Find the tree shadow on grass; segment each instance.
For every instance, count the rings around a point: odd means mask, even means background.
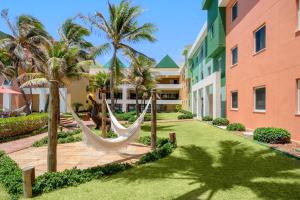
[[[168,131],[172,131],[176,130],[176,126],[178,126],[174,124],[170,125],[165,125],[159,124],[157,127],[157,132],[161,132],[166,131],[164,132]],[[141,129],[146,132],[151,132],[151,124],[146,124],[142,126]]]
[[[171,179],[188,180],[190,185],[196,184],[200,186],[176,198],[177,200],[196,199],[201,198],[204,194],[208,195],[206,199],[213,199],[214,195],[219,191],[224,191],[229,190],[237,186],[245,187],[251,189],[259,198],[274,200],[274,199],[283,200],[300,199],[300,174],[289,170],[300,169],[300,161],[288,158],[277,153],[269,149],[257,151],[258,150],[236,141],[220,141],[220,148],[218,157],[214,157],[202,148],[198,146],[185,146],[178,149],[183,156],[177,157],[173,155],[156,163],[151,164],[139,169],[131,170],[129,174],[122,178],[129,182],[134,181],[141,181],[147,179],[151,180],[156,179]]]

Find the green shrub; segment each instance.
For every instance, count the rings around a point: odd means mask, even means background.
[[[151,137],[149,136],[141,136],[143,137],[139,137],[138,142],[139,143],[146,145],[149,145],[147,146],[151,145]],[[165,144],[169,142],[169,139],[165,138],[161,138],[159,137],[157,138],[157,142],[156,146],[159,148],[161,147]]]
[[[58,142],[58,144],[69,143],[77,142],[82,141],[81,135],[79,135],[81,132],[81,130],[72,130],[74,131],[59,132],[57,136]],[[36,147],[40,147],[46,145],[47,145],[48,141],[48,135],[40,140],[37,141],[31,146]]]
[[[194,117],[192,113],[190,113],[186,114],[178,115],[177,117],[179,120],[184,119],[193,119],[193,117]]]
[[[245,129],[246,129],[244,125],[240,123],[234,123],[227,125],[227,128],[225,128],[229,131],[245,131]]]
[[[109,165],[95,167],[82,170],[80,169],[74,168],[70,170],[66,170],[62,172],[49,173],[45,173],[44,175],[37,177],[33,186],[33,192],[35,195],[43,193],[52,191],[56,189],[59,189],[71,186],[76,186],[83,183],[96,179],[100,179],[104,176],[112,175],[133,167],[129,164],[120,164],[114,163],[116,164],[107,164]]]
[[[81,107],[83,107],[83,104],[78,102],[76,102],[72,104],[73,107],[76,113],[78,113]]]
[[[13,199],[17,199],[16,197],[22,194],[23,189],[22,186],[22,171],[14,161],[2,151],[0,151],[0,184],[4,186],[9,194],[11,195]]]
[[[149,113],[145,114],[144,119],[144,121],[151,121],[151,114],[147,114]],[[137,119],[136,116],[131,116],[128,120],[129,123],[134,123],[136,120]]]
[[[213,121],[213,117],[209,116],[204,116],[202,119],[202,121]]]
[[[253,139],[259,141],[259,142],[270,143],[275,143],[280,144],[289,143],[291,138],[291,134],[286,130],[285,129],[268,127],[266,128],[257,128],[254,132],[254,134]]]
[[[111,131],[108,131],[107,134],[107,138],[116,138],[119,136],[117,134]]]
[[[181,104],[177,104],[175,107],[176,112],[180,112],[181,109],[182,111],[182,105]]]
[[[132,117],[135,117],[136,116],[136,112],[129,112],[125,113],[120,113],[118,114],[117,112],[116,117],[118,120],[127,121]]]
[[[37,114],[32,114],[27,116],[13,117],[8,118],[0,119],[0,140],[9,137],[14,136],[27,134],[32,132],[33,131],[40,129],[46,125],[47,125],[48,118],[48,114],[46,113],[41,113]]]
[[[229,120],[225,118],[217,118],[213,120],[212,124],[216,126],[227,126],[229,124]]]
[[[165,157],[172,153],[175,146],[168,142],[167,142],[156,150],[148,153],[146,155],[142,156],[138,162],[138,164],[144,164],[146,163],[155,161]]]
[[[192,116],[192,112],[185,110],[182,110],[182,109],[178,111],[184,114],[191,114]]]

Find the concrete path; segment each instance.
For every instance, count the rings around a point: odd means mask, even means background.
[[[5,143],[0,144],[0,150],[1,150],[8,154],[11,153],[25,149],[30,147],[34,144],[33,143],[47,136],[47,132],[41,134],[29,137],[20,139],[13,141]]]
[[[62,171],[66,169],[71,169],[75,167],[82,169],[90,168],[91,167],[104,165],[110,163],[121,163],[125,162],[130,163],[135,162],[143,155],[150,152],[150,147],[139,144],[131,144],[121,153],[116,152],[108,153],[97,151],[87,146],[81,142],[76,142],[78,143],[60,144],[58,146],[57,153],[58,171]],[[30,167],[35,167],[35,171],[37,176],[42,174],[47,171],[47,147],[41,147],[37,148],[31,147],[26,149],[9,154],[9,155],[21,168]]]

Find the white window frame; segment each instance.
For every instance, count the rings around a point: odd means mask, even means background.
[[[231,8],[231,22],[234,22],[238,17],[238,1],[236,1]],[[237,7],[237,15],[235,19],[233,19],[233,9],[236,5]],[[300,0],[299,0],[299,1],[300,1]]]
[[[262,25],[256,29],[253,33],[254,41],[254,54],[257,54],[265,50],[267,46],[267,29],[266,24],[264,24]],[[265,28],[265,47],[261,49],[258,51],[256,51],[256,33],[262,29],[264,26]]]
[[[231,110],[238,110],[239,106],[238,95],[239,97],[238,92],[237,90],[233,90],[235,91],[231,91]],[[233,93],[237,93],[237,108],[234,108],[233,105],[233,98],[232,97]]]
[[[297,101],[298,105],[297,108],[298,106],[297,110],[297,114],[300,114],[300,79],[298,79],[297,82],[297,98],[298,100]]]
[[[254,112],[263,113],[267,112],[266,111],[267,105],[267,93],[266,86],[258,86],[260,87],[255,87],[253,91],[254,95]],[[258,89],[262,89],[260,88],[265,88],[265,109],[256,109],[256,90]]]

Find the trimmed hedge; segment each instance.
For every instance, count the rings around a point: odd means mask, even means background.
[[[81,133],[81,130],[75,130],[73,131],[59,132],[57,136],[58,142],[58,144],[70,143],[82,141],[82,137],[77,135]],[[47,145],[48,141],[48,136],[47,136],[36,142],[31,146],[36,147],[40,147],[46,145]]]
[[[33,114],[26,116],[15,117],[0,119],[0,139],[9,137],[14,136],[27,134],[33,131],[40,129],[46,125],[47,125],[48,119],[48,114],[46,113],[40,113],[36,114]]]
[[[209,116],[204,116],[202,119],[202,121],[213,121],[213,117]]]
[[[193,114],[191,113],[186,114],[178,115],[177,117],[179,120],[184,119],[193,119]]]
[[[258,141],[261,142],[268,143],[279,144],[290,143],[291,135],[287,130],[281,128],[277,128],[267,127],[265,128],[257,128],[254,132],[253,139]]]
[[[136,116],[136,112],[128,112],[126,113],[118,113],[117,112],[116,117],[118,120],[127,121],[131,118]]]
[[[245,131],[246,129],[244,125],[240,123],[234,123],[227,125],[227,128],[225,128],[229,131]]]
[[[14,161],[2,151],[0,151],[0,183],[6,188],[7,192],[11,195],[12,199],[17,199],[19,195],[23,193],[22,180],[22,172],[15,161]]]
[[[218,126],[227,126],[229,124],[229,120],[225,118],[217,118],[213,120],[212,123],[213,125]]]

